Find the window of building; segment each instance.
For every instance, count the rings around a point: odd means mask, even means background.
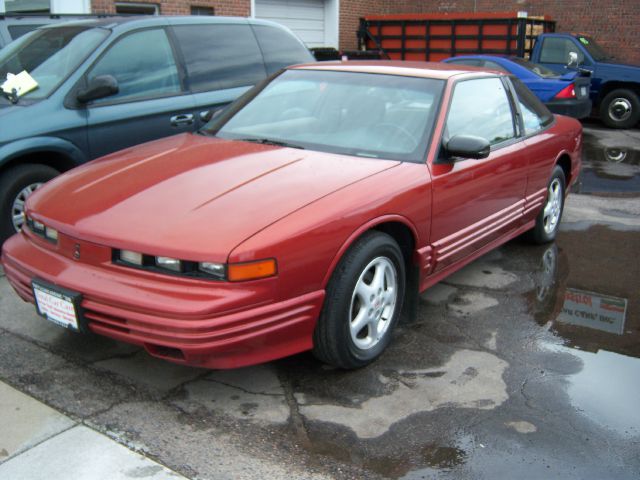
[[[253,85],[266,77],[262,56],[256,40],[249,25],[214,24],[216,25],[178,26],[173,27],[186,63],[190,87],[192,92],[199,92]]]
[[[213,7],[203,6],[193,6],[193,5],[190,7],[191,11],[191,15],[210,16],[211,16],[215,15]]]
[[[120,14],[143,15],[159,15],[160,9],[157,4],[145,3],[125,3],[115,2],[116,13]]]

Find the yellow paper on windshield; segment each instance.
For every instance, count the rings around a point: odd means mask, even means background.
[[[14,90],[17,97],[23,96],[38,87],[38,83],[31,76],[27,71],[23,71],[16,75],[10,74],[7,75],[7,80],[2,85],[2,90],[8,94],[13,94]]]

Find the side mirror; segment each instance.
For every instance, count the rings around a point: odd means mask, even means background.
[[[79,91],[76,97],[78,102],[83,103],[83,104],[91,101],[103,98],[118,93],[119,89],[117,81],[112,75],[101,75],[92,79],[89,83],[88,87]]]
[[[469,135],[454,135],[445,145],[445,150],[449,157],[460,157],[470,159],[480,159],[487,158],[490,153],[490,143],[485,139],[480,137]]]
[[[577,68],[579,64],[578,57],[578,53],[574,51],[570,51],[568,55],[568,58],[567,67],[572,68]]]

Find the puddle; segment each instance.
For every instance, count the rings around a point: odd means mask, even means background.
[[[583,148],[583,159],[582,170],[578,182],[573,188],[572,192],[584,194],[609,194],[637,196],[640,191],[640,150],[625,146],[614,147],[602,145],[592,139],[585,134],[585,142]]]
[[[536,280],[536,289],[528,294],[532,312],[537,322],[555,334],[562,341],[562,346],[553,348],[580,358],[582,364],[580,371],[567,377],[567,392],[574,408],[596,423],[623,436],[640,436],[640,415],[636,414],[640,401],[640,297],[640,259],[640,233],[615,231],[602,227],[594,227],[582,232],[560,232],[555,245],[547,249],[541,259],[541,274]]]

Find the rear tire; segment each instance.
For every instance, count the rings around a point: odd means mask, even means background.
[[[637,94],[633,91],[628,89],[616,89],[607,94],[603,99],[600,105],[599,110],[600,117],[605,124],[612,128],[630,128],[636,125],[640,119],[640,101]]]
[[[23,212],[24,210],[24,202],[33,191],[45,183],[59,174],[59,172],[51,167],[39,164],[20,164],[6,170],[0,177],[0,245],[9,237],[18,231],[24,220]],[[22,212],[22,221],[19,217]]]
[[[556,165],[553,170],[552,175],[547,187],[547,198],[543,207],[538,214],[534,228],[530,232],[530,237],[533,242],[539,244],[549,243],[554,240],[559,229],[564,206],[566,182],[564,172],[560,166]]]
[[[390,342],[393,330],[401,314],[406,282],[404,259],[400,248],[392,237],[382,232],[372,231],[366,233],[352,245],[338,264],[327,287],[324,305],[313,336],[314,345],[313,353],[321,361],[340,368],[347,369],[359,368],[372,362],[383,352]]]

